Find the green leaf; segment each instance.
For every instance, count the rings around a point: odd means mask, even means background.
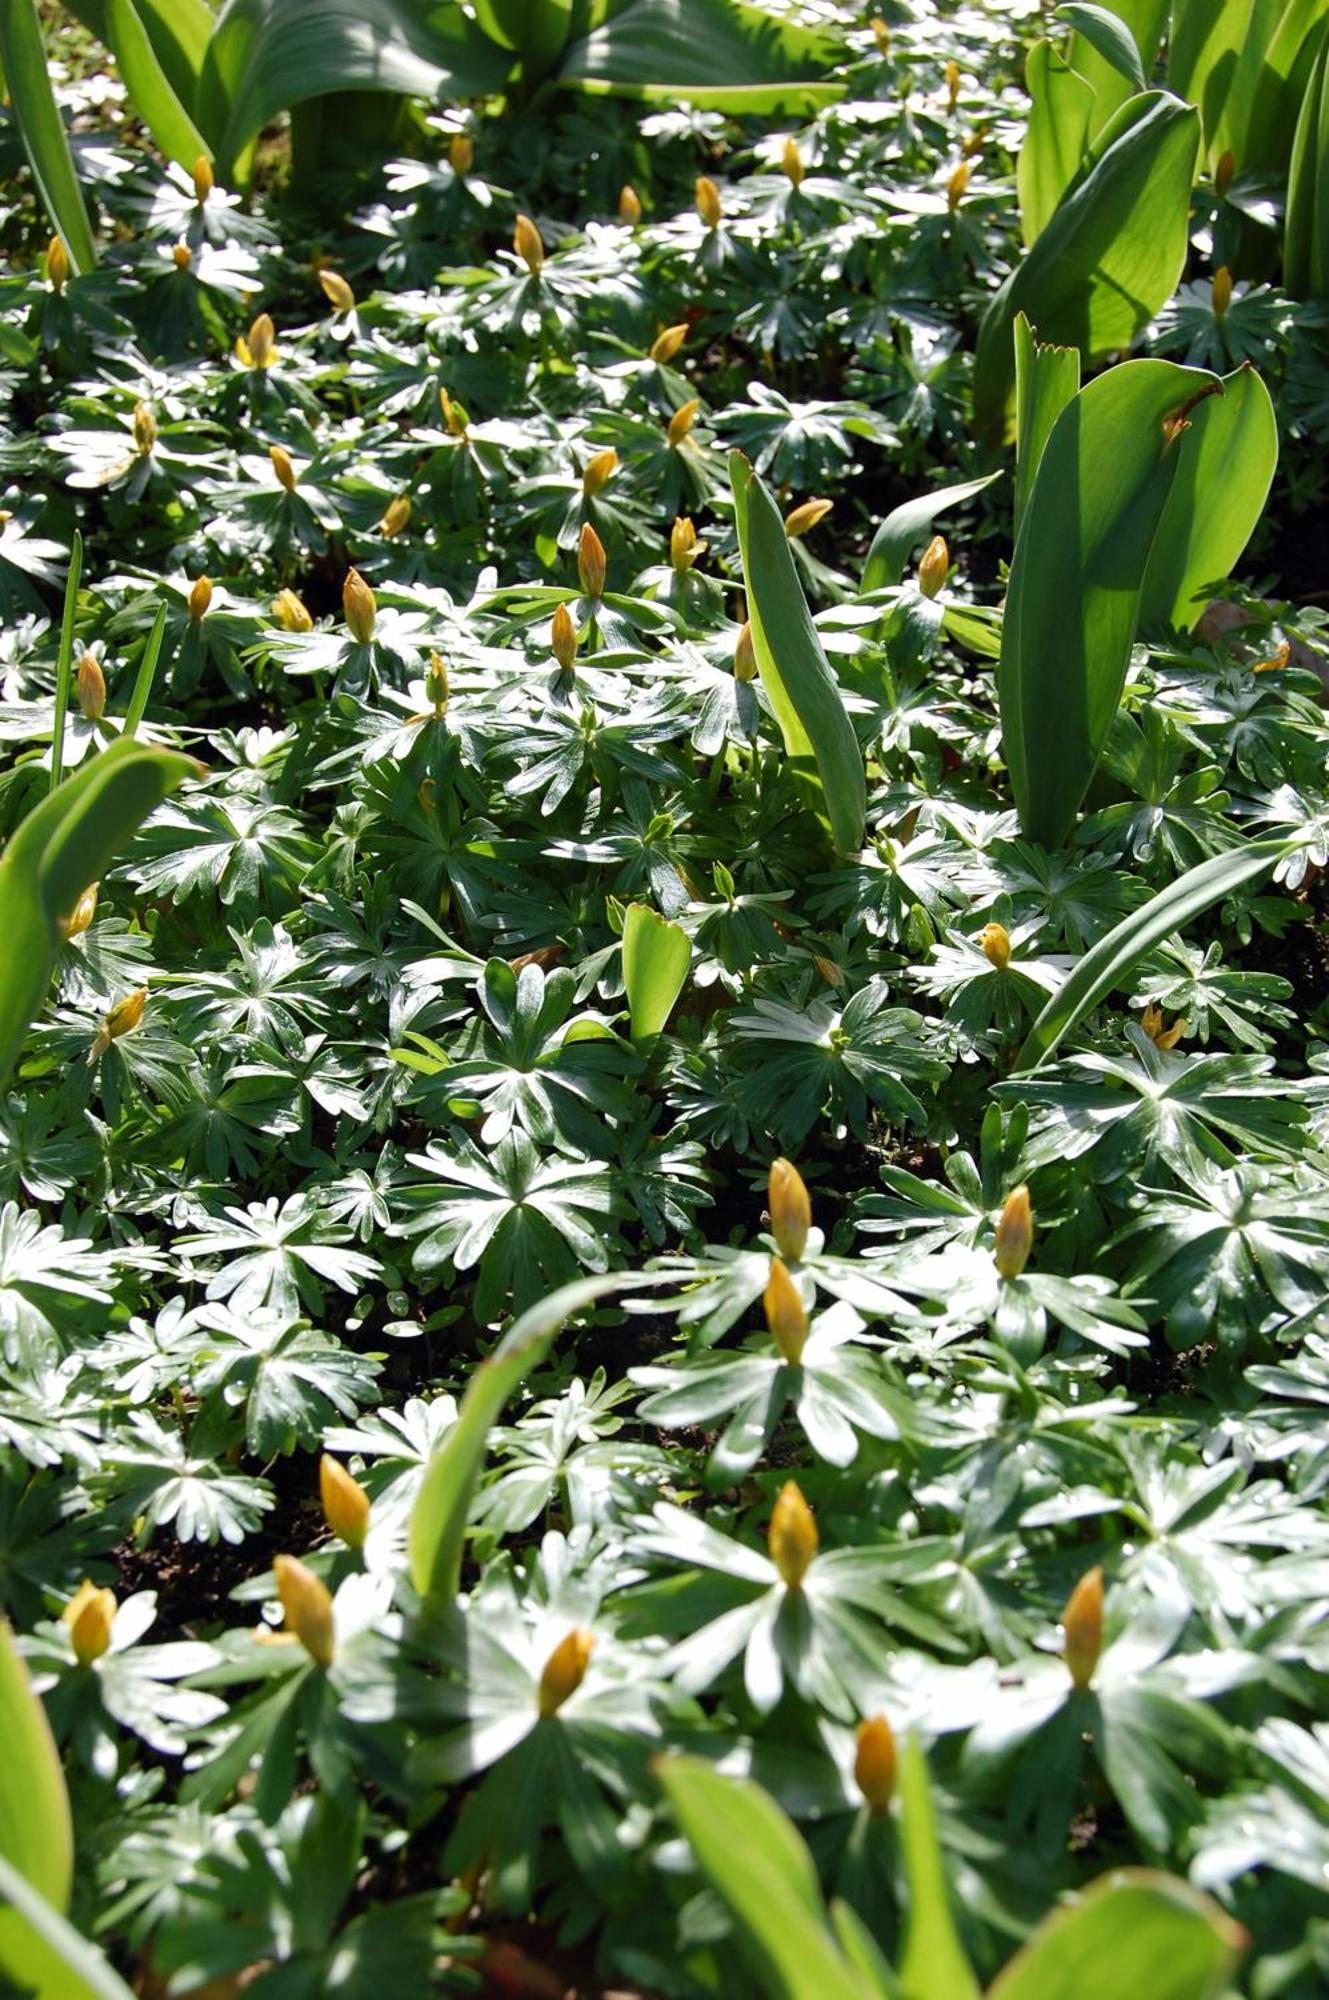
[[[124,842],[148,814],[199,766],[184,755],[121,741],[97,755],[41,802],[18,827],[0,860],[0,934],[6,941],[6,962],[0,977],[0,1085],[19,1056],[28,1025],[42,1007],[63,936],[61,926],[89,885],[101,877]]]
[[[970,2000],[979,2000],[980,1989],[958,1937],[951,1912],[945,1865],[938,1838],[926,1760],[917,1739],[910,1735],[901,1751],[899,1770],[902,1845],[909,1892],[909,1904],[900,1977],[901,2000]]]
[[[819,791],[819,806],[840,853],[856,853],[861,846],[866,813],[866,780],[861,749],[814,625],[796,571],[781,516],[765,486],[743,455],[732,453],[730,469],[753,641],[762,681],[771,700],[790,761]]]
[[[1253,45],[1258,59],[1249,94],[1250,100],[1240,164],[1254,171],[1281,174],[1287,169],[1298,119],[1320,44],[1319,28],[1329,14],[1329,0],[1286,0],[1271,40]]]
[[[53,720],[51,761],[49,791],[55,791],[63,774],[63,743],[72,676],[72,657],[78,593],[82,564],[83,547],[81,530],[75,528],[73,535],[63,603],[61,634],[57,659]]]
[[[84,199],[49,76],[46,55],[33,0],[0,0],[0,66],[6,79],[14,118],[41,197],[53,227],[63,240],[75,273],[86,273],[96,265],[95,247]]]
[[[0,1618],[0,1741],[5,1747],[0,1759],[0,1857],[44,1900],[63,1909],[68,1902],[73,1872],[73,1839],[68,1800],[60,1760],[43,1704],[33,1691],[7,1622]],[[34,1981],[46,1975],[43,1948],[18,1912],[0,1908],[0,1967],[14,1980]],[[4,1882],[0,1880],[0,1897],[7,1899]]]
[[[1117,711],[1136,631],[1139,597],[1151,550],[1179,462],[1177,424],[1188,405],[1219,387],[1218,377],[1152,358],[1125,363],[1096,379],[1069,402],[1051,429],[1019,531],[1009,577],[998,679],[1003,746],[1023,832],[1048,848],[1068,835]]]
[[[648,1281],[628,1273],[583,1277],[560,1287],[515,1320],[490,1356],[472,1372],[455,1426],[428,1465],[412,1511],[409,1532],[409,1558],[412,1581],[420,1595],[450,1597],[456,1593],[471,1500],[487,1448],[488,1433],[515,1387],[541,1361],[568,1318],[615,1291]]]
[[[117,63],[134,105],[164,156],[189,170],[201,156],[210,157],[210,149],[170,83],[132,0],[108,0],[108,23]]]
[[[1014,371],[1012,325],[1023,310],[1044,340],[1077,347],[1086,363],[1129,344],[1177,286],[1187,255],[1190,195],[1199,141],[1199,114],[1166,92],[1148,92],[1130,99],[1099,133],[1082,168],[1028,254],[1002,285],[983,316],[975,362],[975,420],[989,436],[1004,431]]]
[[[1289,174],[1284,247],[1284,282],[1289,293],[1300,299],[1329,300],[1329,28],[1325,29],[1318,49],[1295,130]]]
[[[1189,428],[1180,441],[1179,462],[1150,556],[1140,603],[1140,624],[1146,629],[1167,626],[1189,631],[1214,595],[1212,587],[1226,578],[1242,554],[1262,514],[1278,461],[1278,428],[1272,401],[1262,378],[1248,366],[1223,379],[1223,395],[1208,398],[1192,412]]]
[[[494,41],[515,53],[528,73],[539,77],[553,65],[567,43],[572,19],[572,0],[475,0],[474,11],[479,24]]]
[[[134,1996],[96,1946],[87,1940],[0,1855],[0,1902],[11,1905],[9,1912],[0,1912],[0,1938],[7,1922],[22,1923],[26,1935],[11,1960],[0,1943],[0,1965],[10,1964],[33,2000],[134,2000]]]
[[[1172,1876],[1141,1869],[1127,1869],[1099,1879],[1066,1906],[1048,1916],[991,1987],[988,2000],[1140,2000],[1213,2000],[1226,1991],[1244,1950],[1247,1936],[1212,1899]]]
[[[825,75],[837,52],[827,36],[744,0],[622,0],[598,9],[598,24],[568,48],[559,67],[559,81],[584,90],[672,102],[683,98],[700,107],[742,114],[796,112],[842,97],[845,86]]]
[[[1199,109],[1203,125],[1205,158],[1211,162],[1219,157],[1229,141],[1224,129],[1229,100],[1241,50],[1252,30],[1252,0],[1173,0],[1168,37],[1167,81],[1170,88]],[[1255,10],[1258,14],[1261,0],[1255,0]]]
[[[214,28],[214,13],[206,0],[135,0],[136,10],[171,89],[181,103],[193,109],[197,103],[198,84]],[[114,46],[109,0],[65,0],[70,10],[108,47]]]
[[[861,594],[900,584],[910,555],[929,533],[937,517],[950,508],[961,504],[994,483],[1001,473],[995,473],[932,490],[898,506],[883,520],[875,534],[866,559],[861,586]]]
[[[660,1034],[687,978],[691,957],[689,937],[679,925],[668,921],[646,905],[632,904],[625,911],[623,935],[623,968],[633,1038],[644,1039]]]
[[[751,1781],[722,1775],[701,1759],[687,1755],[661,1758],[655,1767],[681,1829],[710,1885],[731,1912],[764,1968],[763,1992],[783,2000],[870,2000],[874,1990],[850,1969],[829,1930],[813,1861],[801,1835],[772,1798]]]
[[[1036,1020],[1021,1049],[1013,1070],[1017,1074],[1039,1067],[1094,1006],[1115,989],[1129,982],[1142,957],[1218,902],[1264,874],[1294,850],[1292,842],[1270,839],[1246,844],[1199,863],[1115,926],[1088,951]]]
[[[1073,33],[1066,52],[1069,63],[1090,85],[1096,95],[1089,137],[1094,137],[1133,93],[1132,86],[1118,69],[1104,58],[1085,36]],[[1134,41],[1146,80],[1152,75],[1158,55],[1170,0],[1116,0],[1111,11],[1126,24]]]
[[[1068,23],[1101,58],[1113,70],[1123,77],[1132,92],[1144,92],[1148,85],[1139,49],[1130,29],[1117,13],[1086,0],[1065,0],[1057,9],[1057,18]]]
[[[1018,314],[1014,325],[1017,459],[1015,486],[1014,524],[1017,535],[1047,440],[1060,413],[1080,390],[1080,361],[1078,350],[1040,342],[1026,315]]]
[[[1023,240],[1028,248],[1042,232],[1081,167],[1088,147],[1095,101],[1094,90],[1046,38],[1034,44],[1026,61],[1025,78],[1031,101],[1027,126],[1017,163],[1017,183]]]

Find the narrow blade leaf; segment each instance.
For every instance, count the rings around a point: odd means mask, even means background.
[[[81,188],[49,76],[45,50],[33,0],[0,0],[0,65],[6,78],[15,121],[45,209],[68,252],[73,269],[80,274],[90,271],[96,263],[95,247]]]

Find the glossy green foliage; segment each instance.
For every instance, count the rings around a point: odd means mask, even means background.
[[[134,106],[166,156],[188,169],[211,150],[172,84],[134,0],[107,0],[109,38]]]
[[[1085,34],[1077,32],[1072,34],[1066,55],[1072,67],[1088,82],[1096,94],[1091,124],[1092,137],[1133,93],[1133,86],[1119,68],[1104,57]],[[1128,27],[1147,83],[1153,78],[1168,10],[1168,0],[1117,0],[1111,11]]]
[[[590,91],[669,101],[680,96],[700,106],[737,113],[792,112],[834,100],[842,88],[823,76],[833,50],[825,35],[801,23],[793,11],[778,16],[748,0],[600,0],[589,8],[589,31],[572,39],[558,68],[558,81]]]
[[[1060,413],[1080,389],[1080,357],[1077,349],[1041,342],[1026,316],[1020,313],[1015,322],[1016,459],[1014,525],[1018,533],[1048,437]]]
[[[68,1902],[73,1873],[73,1840],[68,1800],[58,1754],[44,1708],[32,1689],[8,1624],[0,1618],[0,1739],[5,1747],[0,1758],[0,1855],[38,1895],[62,1911]],[[48,1983],[51,1969],[43,1943],[14,1909],[4,1909],[5,1895],[0,1883],[0,1970],[17,1981]]]
[[[1329,30],[1325,30],[1308,82],[1295,131],[1289,175],[1284,248],[1284,277],[1287,288],[1295,297],[1329,301]]]
[[[934,525],[943,513],[986,490],[1002,474],[998,472],[929,491],[899,505],[882,521],[873,538],[864,567],[861,590],[865,593],[899,584],[911,555],[932,531]]]
[[[1096,97],[1093,88],[1050,40],[1036,41],[1027,58],[1025,76],[1030,99],[1028,124],[1017,162],[1017,179],[1023,240],[1027,248],[1040,236],[1082,165],[1092,130]]]
[[[692,951],[686,932],[645,905],[631,904],[625,914],[623,937],[623,970],[633,1039],[649,1039],[662,1032],[687,977]]]
[[[15,121],[46,212],[64,244],[75,272],[88,272],[97,260],[84,199],[50,81],[45,50],[33,0],[0,0],[0,67],[5,77]]]

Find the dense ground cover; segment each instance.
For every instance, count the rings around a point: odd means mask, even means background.
[[[1060,1898],[1125,1862],[1159,1866],[1211,1893],[1250,1934],[1240,1991],[1308,1997],[1329,1977],[1329,1426],[1329,1088],[1322,881],[1329,831],[1323,546],[1329,315],[1279,264],[1282,185],[1208,149],[1182,227],[1183,278],[1141,327],[1135,351],[1225,375],[1252,363],[1274,397],[1280,465],[1235,579],[1128,631],[1124,693],[1073,833],[1042,845],[1017,818],[994,682],[1016,494],[1012,448],[974,406],[977,328],[1022,251],[1016,187],[1033,11],[899,2],[877,26],[827,4],[845,95],[805,120],[571,98],[409,115],[385,170],[329,154],[312,208],[269,135],[252,199],[156,157],[88,48],[62,93],[99,214],[101,261],[80,277],[53,256],[11,126],[0,133],[1,830],[125,731],[159,606],[165,633],[140,735],[206,766],[151,814],[67,922],[53,986],[0,1101],[0,1598],[62,1749],[79,1857],[70,1915],[145,1994],[628,1991],[675,1997],[801,1990],[758,1959],[683,1838],[657,1757],[678,1750],[758,1781],[802,1828],[821,1879],[895,1959],[908,1904],[894,1742],[926,1746],[955,1921],[984,1982]],[[1089,950],[1172,882],[1261,835],[1284,847],[1130,957],[1036,1068],[1025,1038]],[[796,749],[778,675],[795,576],[810,604],[866,780],[864,831],[852,840],[854,759]],[[786,518],[792,569],[748,636],[730,449],[747,455]],[[488,1447],[473,1495],[458,1403],[514,1316],[532,1313]],[[68,717],[56,722],[60,606],[75,530],[83,536]],[[551,1344],[539,1301],[600,1274]],[[1238,514],[1236,447],[1203,476]],[[735,1844],[774,1842],[749,1800]],[[625,999],[624,930],[648,968]],[[947,488],[945,513],[893,510]]]

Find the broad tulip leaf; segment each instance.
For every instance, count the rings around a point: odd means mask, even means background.
[[[1023,240],[1027,248],[1037,240],[1081,167],[1088,147],[1095,104],[1094,89],[1046,38],[1035,43],[1026,61],[1025,78],[1030,97],[1028,124],[1017,162],[1017,184]]]
[[[1249,91],[1249,111],[1244,138],[1236,152],[1241,166],[1257,172],[1282,174],[1287,168],[1299,115],[1320,44],[1319,30],[1329,15],[1329,0],[1286,0],[1272,38],[1263,46],[1252,36],[1250,44],[1256,72]]]
[[[73,1839],[68,1799],[60,1760],[42,1702],[34,1692],[8,1624],[0,1617],[0,1758],[0,1855],[38,1895],[61,1910],[67,1905],[73,1876]],[[49,1972],[43,1945],[16,1910],[4,1908],[5,1896],[0,1884],[0,1969],[15,1981],[35,1984]]]
[[[1142,92],[1148,87],[1139,49],[1129,27],[1118,14],[1089,0],[1066,0],[1057,9],[1057,18],[1068,23],[1101,58],[1106,64],[1126,81],[1132,92]]]
[[[930,533],[937,518],[951,507],[959,505],[989,487],[1001,474],[997,472],[974,479],[932,490],[896,507],[880,524],[868,552],[861,587],[862,594],[900,584],[910,555]]]
[[[1140,624],[1145,629],[1168,627],[1189,631],[1242,554],[1262,514],[1278,461],[1278,427],[1272,401],[1262,378],[1248,366],[1223,379],[1223,395],[1208,398],[1194,409],[1180,444],[1178,467],[1151,552],[1140,602]]]
[[[214,12],[205,0],[135,0],[136,12],[150,40],[157,60],[176,96],[192,113],[196,110],[198,84],[215,24]],[[106,46],[114,48],[114,33],[110,18],[110,0],[65,0],[68,7]]]
[[[1180,460],[1181,421],[1195,400],[1220,388],[1218,377],[1152,358],[1124,363],[1089,383],[1057,417],[1038,468],[1012,558],[1003,628],[999,689],[1003,745],[1023,832],[1030,839],[1052,848],[1069,834],[1119,705],[1136,630],[1140,595],[1152,548]]]
[[[1132,979],[1135,969],[1149,951],[1229,895],[1269,871],[1293,851],[1293,842],[1269,838],[1228,850],[1195,866],[1116,925],[1087,952],[1040,1014],[1023,1043],[1013,1070],[1016,1074],[1038,1068],[1100,1000]]]
[[[1324,29],[1295,130],[1289,174],[1284,250],[1284,279],[1287,290],[1300,299],[1329,300],[1329,28]]]
[[[121,740],[98,754],[47,796],[17,828],[0,859],[0,935],[6,942],[5,964],[0,972],[0,1086],[19,1056],[28,1025],[42,1007],[63,937],[62,925],[87,887],[101,877],[129,835],[164,798],[200,767],[187,756]]]
[[[669,1755],[655,1766],[679,1825],[712,1889],[727,1906],[764,1970],[761,1991],[776,2000],[871,2000],[871,1991],[848,1965],[827,1925],[816,1871],[805,1841],[777,1803],[752,1781],[723,1775],[699,1757]]]
[[[1198,108],[1202,119],[1206,160],[1216,160],[1224,147],[1220,141],[1240,52],[1251,26],[1252,0],[1173,0],[1169,30],[1166,74],[1169,88]]]
[[[783,520],[762,480],[740,453],[732,453],[730,467],[752,636],[760,673],[780,726],[788,757],[796,770],[820,789],[820,806],[839,852],[856,853],[861,848],[866,814],[866,781],[861,749],[812,619],[793,563]]]
[[[476,20],[492,40],[515,53],[527,67],[538,73],[550,67],[566,44],[572,20],[572,0],[473,0]]]
[[[1214,1900],[1178,1879],[1144,1869],[1124,1869],[1097,1880],[1069,1904],[1048,1916],[989,1989],[989,2000],[1139,2000],[1214,2000],[1226,1990],[1243,1953],[1247,1936]]]
[[[691,959],[691,946],[686,932],[645,905],[632,904],[625,913],[623,936],[623,968],[633,1039],[646,1039],[661,1033],[687,977]]]
[[[926,1760],[917,1739],[910,1735],[901,1751],[899,1773],[902,1843],[910,1898],[900,1976],[902,2000],[967,2000],[979,2000],[980,1988],[958,1937],[950,1905],[946,1865],[940,1848]]]
[[[1066,54],[1070,64],[1093,88],[1096,97],[1089,136],[1094,137],[1134,92],[1132,86],[1120,70],[1106,60],[1084,35],[1073,33]],[[1168,13],[1168,0],[1116,0],[1111,11],[1127,25],[1137,50],[1146,82],[1153,74]]]
[[[698,106],[741,114],[794,111],[833,101],[843,94],[844,84],[826,79],[836,49],[826,36],[745,0],[618,0],[600,1],[590,32],[570,44],[559,66],[558,81],[589,91],[672,101],[682,96]]]
[[[208,157],[211,151],[168,79],[133,0],[108,0],[108,20],[117,63],[134,105],[162,153],[188,170],[201,156]]]
[[[7,84],[13,116],[41,198],[52,225],[62,239],[76,274],[89,272],[96,263],[95,247],[84,199],[49,76],[46,54],[33,0],[0,0],[0,65]]]
[[[1078,350],[1040,342],[1025,315],[1019,314],[1014,325],[1016,412],[1016,464],[1014,522],[1017,534],[1047,440],[1060,413],[1080,390],[1080,360]]]
[[[1077,347],[1086,363],[1128,345],[1175,289],[1187,255],[1190,195],[1199,140],[1199,114],[1167,92],[1146,92],[1129,100],[1098,135],[1084,166],[1028,254],[1002,285],[983,316],[975,362],[975,413],[979,428],[991,436],[1005,430],[1014,370],[1012,325],[1023,310],[1044,340]]]

